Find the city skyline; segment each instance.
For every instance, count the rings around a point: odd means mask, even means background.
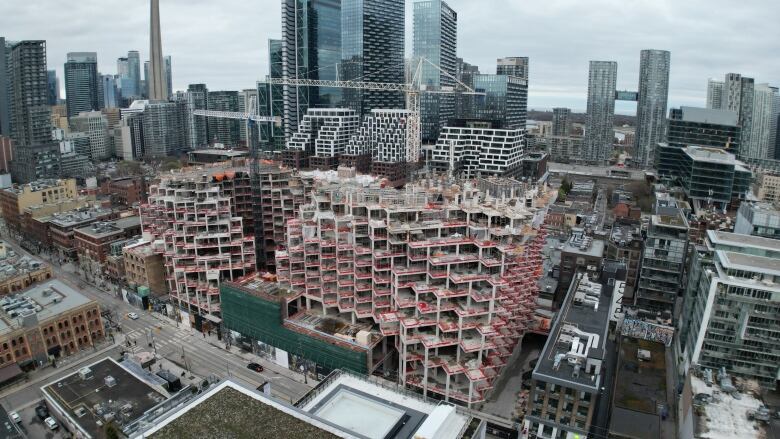
[[[748,4],[730,14],[718,14],[720,6],[701,2],[637,4],[625,9],[608,0],[599,0],[580,5],[566,0],[553,5],[526,3],[520,5],[505,1],[490,10],[464,0],[453,0],[447,3],[461,16],[458,25],[458,56],[488,73],[494,73],[496,58],[527,55],[530,59],[529,108],[547,109],[560,105],[584,112],[586,105],[588,60],[610,59],[618,62],[617,88],[634,90],[638,75],[640,50],[651,48],[669,50],[676,61],[671,71],[669,106],[690,105],[705,106],[707,78],[719,78],[729,72],[738,72],[759,82],[779,83],[780,59],[771,56],[772,42],[780,38],[780,30],[753,18],[757,16],[770,16],[769,9],[779,8],[767,1]],[[251,87],[268,72],[268,38],[280,37],[280,2],[264,2],[264,12],[252,13],[238,0],[217,4],[164,0],[160,3],[165,54],[176,58],[177,67],[173,80],[174,90],[183,90],[191,83],[205,83],[213,90],[238,90]],[[43,24],[38,13],[45,1],[31,5],[8,2],[0,6],[0,17],[15,17],[12,22],[0,23],[8,40],[47,39],[49,67],[61,78],[67,51],[96,51],[101,74],[115,73],[116,59],[127,54],[127,50],[140,50],[142,60],[148,59],[148,5],[144,2],[122,5],[123,15],[114,14],[109,2],[101,2],[101,9],[86,1],[65,9],[52,2],[51,9],[62,19]],[[406,0],[406,55],[411,55],[411,0]],[[636,104],[620,102],[615,112],[634,114]],[[596,31],[590,23],[610,23]],[[634,37],[638,25],[646,30]],[[485,41],[490,41],[490,51],[482,48]],[[517,18],[522,18],[523,26],[516,26]],[[210,29],[206,32],[192,32],[192,29]],[[591,38],[582,38],[583,33],[591,33]]]

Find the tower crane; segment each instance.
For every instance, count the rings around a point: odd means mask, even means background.
[[[419,57],[410,81],[406,83],[397,83],[375,82],[352,80],[319,80],[295,78],[277,78],[267,77],[265,82],[272,85],[345,88],[366,90],[395,91],[404,93],[406,100],[406,108],[409,112],[406,135],[407,139],[406,161],[410,163],[418,163],[421,147],[421,134],[420,97],[421,93],[446,94],[461,94],[484,95],[484,93],[476,92],[470,87],[425,58]],[[422,67],[426,63],[454,81],[457,86],[451,86],[431,88],[422,84]]]

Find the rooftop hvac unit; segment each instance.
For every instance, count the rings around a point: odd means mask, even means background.
[[[87,380],[92,378],[93,374],[92,370],[88,367],[82,367],[78,372],[79,375],[82,380]]]
[[[105,385],[110,388],[115,386],[117,383],[116,379],[110,375],[109,375],[104,378]]]

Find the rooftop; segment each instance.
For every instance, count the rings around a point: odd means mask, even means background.
[[[111,209],[107,209],[99,207],[89,208],[79,209],[62,213],[54,213],[50,218],[49,222],[63,228],[68,228],[92,221],[96,218],[104,217],[112,213]]]
[[[80,233],[93,238],[98,239],[113,235],[135,227],[140,226],[140,216],[131,216],[108,222],[97,222],[87,226],[75,229]]]
[[[710,401],[704,404],[703,410],[704,414],[697,418],[696,437],[706,439],[738,438],[743,439],[767,437],[755,429],[756,423],[748,419],[748,413],[757,409],[761,406],[761,402],[749,393],[743,393],[739,395],[739,399],[724,391],[716,383],[709,386],[701,379],[691,373],[691,387],[695,401],[699,395],[709,395]]]
[[[24,275],[47,267],[43,262],[30,256],[25,256],[19,255],[9,248],[5,246],[4,242],[0,241],[0,283],[9,279]]]
[[[142,435],[148,439],[227,438],[284,438],[295,439],[352,437],[337,426],[331,425],[287,404],[275,400],[230,381],[226,381],[180,409],[169,418],[159,423]]]
[[[728,251],[718,250],[716,253],[721,264],[727,269],[732,269],[755,273],[760,273],[771,276],[780,276],[780,264],[777,258],[766,257],[747,254]]]
[[[375,439],[386,439],[435,438],[446,439],[462,437],[472,420],[470,416],[455,406],[444,402],[437,403],[424,399],[419,395],[395,386],[395,384],[375,377],[365,377],[341,371],[335,371],[299,401],[295,406],[312,415],[338,426],[356,437]]]
[[[605,355],[605,347],[613,287],[597,281],[591,281],[585,273],[580,271],[573,279],[564,303],[556,317],[548,339],[533,374],[534,379],[563,385],[591,392],[597,391],[600,386],[601,363]]]
[[[738,114],[734,111],[715,109],[711,109],[696,107],[682,106],[680,109],[683,115],[682,120],[688,122],[711,124],[733,126],[738,126]]]
[[[605,247],[605,243],[600,240],[594,240],[593,237],[575,233],[565,244],[562,252],[569,253],[579,254],[595,258],[599,258],[603,257]]]
[[[735,165],[740,164],[734,155],[725,151],[724,149],[698,146],[688,146],[683,148],[682,148],[685,153],[695,161],[723,164]]]
[[[729,246],[744,247],[752,247],[773,252],[780,252],[780,240],[751,235],[740,234],[722,231],[708,230],[707,235],[710,241],[716,246],[720,244]]]
[[[634,239],[642,240],[641,231],[641,225],[637,222],[628,223],[626,222],[615,222],[612,227],[610,238],[613,242],[620,244],[621,243],[626,243],[630,244]]]
[[[74,372],[41,388],[43,394],[76,424],[93,437],[99,437],[103,424],[112,420],[121,427],[131,422],[153,407],[167,399],[168,395],[162,389],[152,385],[111,358],[105,358],[99,361]]]
[[[68,181],[63,179],[41,179],[22,185],[16,185],[4,190],[18,194],[25,192],[35,192],[64,185]]]
[[[231,157],[242,157],[248,155],[249,151],[245,150],[221,149],[215,148],[209,148],[205,149],[201,149],[190,151],[190,155],[213,155]]]
[[[6,296],[0,300],[0,305],[4,309],[0,314],[0,334],[12,331],[22,326],[22,320],[26,317],[35,314],[38,321],[44,321],[71,310],[81,307],[94,301],[76,291],[59,280],[55,279],[47,282],[35,285],[17,294]]]
[[[660,437],[660,419],[657,409],[658,404],[666,404],[666,367],[665,348],[663,344],[623,336],[620,346],[616,374],[610,432],[621,437],[630,437],[640,439],[654,439]]]

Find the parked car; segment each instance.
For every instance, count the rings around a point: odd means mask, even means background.
[[[264,370],[263,366],[257,363],[256,363],[252,362],[254,363],[249,363],[247,366],[247,368],[256,372],[263,372]]]
[[[44,421],[44,422],[48,428],[52,430],[56,430],[58,428],[58,424],[56,420],[52,417],[47,417]]]
[[[13,411],[8,414],[10,419],[15,423],[21,423],[21,418],[19,414],[17,412]]]
[[[35,412],[38,418],[43,421],[44,420],[49,417],[49,413],[48,408],[44,405],[39,405],[35,408]]]
[[[136,320],[140,317],[139,316],[138,314],[134,312],[131,312],[127,314],[128,315],[126,316],[132,320]]]

